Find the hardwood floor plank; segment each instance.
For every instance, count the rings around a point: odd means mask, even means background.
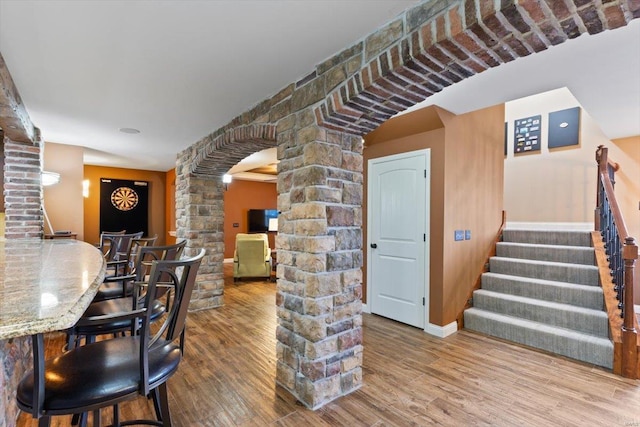
[[[377,316],[364,314],[364,384],[360,389],[315,411],[308,410],[286,391],[275,384],[276,348],[276,332],[275,283],[246,280],[234,283],[228,270],[225,277],[225,305],[219,309],[189,313],[185,356],[178,371],[168,382],[170,405],[175,427],[244,426],[421,426],[434,425],[457,426],[478,425],[507,426],[609,426],[640,425],[640,381],[621,378],[604,369],[464,330],[444,339],[432,337],[420,330]],[[153,407],[147,399],[140,398],[121,405],[122,419],[153,417]],[[62,350],[63,334],[53,334],[47,337],[48,357]],[[37,427],[37,421],[21,413],[18,427]],[[70,425],[70,417],[56,417],[51,424],[55,427]],[[110,423],[110,411],[103,411],[102,422]]]

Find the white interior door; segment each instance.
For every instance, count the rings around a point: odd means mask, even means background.
[[[368,277],[371,312],[386,317],[421,328],[425,327],[428,303],[427,261],[429,238],[428,232],[429,170],[429,149],[370,160],[368,166],[368,212],[369,260]]]

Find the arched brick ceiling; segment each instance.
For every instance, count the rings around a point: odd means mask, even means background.
[[[417,104],[446,87],[494,67],[550,48],[586,33],[593,34],[627,25],[631,20],[640,17],[640,1],[636,0],[530,0],[502,1],[500,10],[495,8],[497,2],[480,0],[434,0],[421,3],[359,42],[318,65],[313,72],[301,80],[286,87],[273,97],[262,102],[227,125],[223,134],[215,133],[196,143],[199,151],[191,169],[193,173],[204,175],[221,175],[243,158],[257,151],[276,145],[276,125],[280,119],[308,109],[313,111],[317,125],[350,134],[362,136],[375,129],[390,117]],[[250,123],[267,115],[272,125]]]
[[[276,146],[276,126],[271,124],[251,124],[251,125],[235,127],[216,137],[207,137],[202,143],[201,147],[196,155],[191,167],[192,174],[220,177],[239,161],[256,152]]]
[[[464,0],[457,2],[430,21],[412,25],[412,15],[419,22],[419,13],[407,14],[405,36],[370,61],[365,66],[330,93],[322,103],[314,108],[317,122],[325,127],[359,135],[363,135],[375,129],[390,117],[422,101],[445,87],[493,67],[549,48],[585,33],[593,34],[627,25],[630,20],[640,17],[640,3],[636,0],[607,1],[571,0],[539,0],[501,1],[502,8],[497,10],[493,1]],[[392,23],[378,32],[383,39],[386,32],[393,32]],[[431,2],[424,7],[435,7]]]

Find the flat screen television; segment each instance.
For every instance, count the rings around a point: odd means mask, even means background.
[[[260,233],[268,231],[269,219],[278,217],[278,211],[275,209],[249,209],[248,212],[248,233]]]

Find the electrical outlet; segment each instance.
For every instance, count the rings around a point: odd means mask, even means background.
[[[465,230],[465,240],[471,240],[471,230]]]
[[[455,230],[454,233],[454,241],[463,241],[465,235],[464,230]]]

